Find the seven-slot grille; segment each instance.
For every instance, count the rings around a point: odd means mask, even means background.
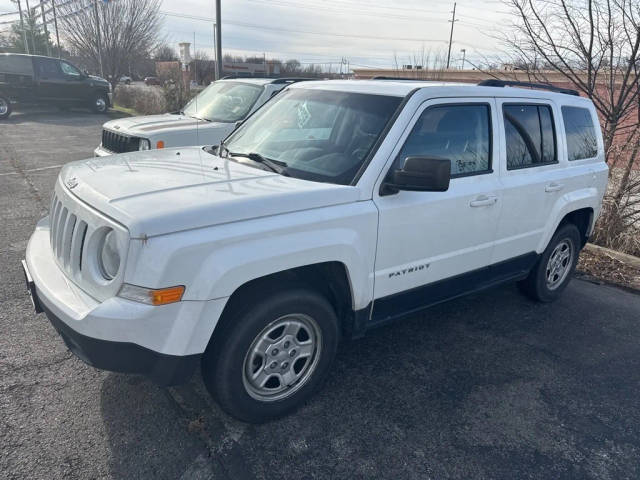
[[[139,149],[139,143],[140,139],[137,137],[132,137],[103,129],[102,136],[102,146],[109,151],[116,153],[122,153],[136,151]]]
[[[69,210],[58,197],[54,193],[52,201],[50,213],[50,240],[52,249],[60,267],[68,273],[72,275],[78,273],[82,270],[82,255],[86,238],[88,224]]]

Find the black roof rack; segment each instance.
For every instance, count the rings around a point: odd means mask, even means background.
[[[273,84],[292,83],[303,81],[309,81],[318,80],[314,78],[291,77],[284,77],[282,78],[278,78],[274,79],[271,83]]]
[[[427,81],[427,80],[415,78],[403,77],[378,76],[376,76],[372,78],[372,80],[376,80],[403,81],[415,81],[422,82]]]
[[[501,87],[528,87],[538,89],[548,90],[553,92],[566,94],[576,96],[580,96],[579,92],[575,90],[558,87],[547,83],[540,83],[526,82],[491,79],[481,81],[477,84],[478,86]]]

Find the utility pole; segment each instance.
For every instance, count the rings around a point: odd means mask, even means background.
[[[465,63],[466,49],[461,49],[462,55],[462,70],[464,70]]]
[[[94,9],[96,22],[97,40],[97,50],[99,63],[100,73],[100,77],[104,78],[101,47],[101,40],[100,27],[98,9],[97,0],[94,0]]]
[[[48,31],[46,19],[44,7],[44,0],[42,0],[40,4],[41,10],[42,19],[45,36],[47,53],[47,56],[51,57],[51,48],[49,38],[49,33]]]
[[[33,54],[37,54],[35,42],[33,28],[30,24],[29,28],[31,39],[31,47],[33,51]],[[31,10],[29,4],[29,0],[24,0],[26,1],[27,13],[28,21],[32,19],[34,24],[35,24],[35,20],[31,15]]]
[[[216,54],[217,64],[216,62],[217,77],[218,79],[222,78],[223,74],[223,70],[222,66],[223,60],[222,56],[221,33],[221,0],[216,0]]]
[[[53,12],[54,20],[54,25],[56,33],[56,37],[58,54],[58,58],[61,58],[60,41],[58,28],[57,19],[56,9],[55,4],[55,0],[51,0]]]
[[[20,24],[25,51],[25,53],[29,54],[30,53],[26,35],[26,33],[24,25],[23,14],[20,0],[17,0],[19,10],[20,18]]]
[[[449,69],[450,63],[450,59],[452,43],[452,39],[454,27],[454,25],[456,21],[455,17],[456,9],[456,2],[454,2],[454,4],[452,20],[448,20],[451,24],[450,36],[448,50],[447,63],[446,68]]]

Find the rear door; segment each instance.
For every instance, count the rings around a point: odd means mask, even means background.
[[[500,166],[500,176],[503,200],[501,216],[496,235],[496,245],[493,256],[493,263],[525,256],[532,256],[539,248],[554,205],[567,188],[565,179],[566,151],[560,127],[561,112],[553,102],[541,99],[524,99],[511,98],[497,100],[499,116],[499,126],[502,136],[500,148],[501,161]]]
[[[34,64],[37,74],[37,85],[36,90],[38,100],[47,103],[58,103],[63,102],[68,99],[68,95],[67,82],[63,75],[59,61],[55,59],[40,57],[34,57]]]

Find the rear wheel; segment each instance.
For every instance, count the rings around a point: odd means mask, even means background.
[[[11,106],[11,104],[8,98],[1,96],[0,97],[0,119],[5,119],[9,117],[12,111]]]
[[[108,100],[104,94],[97,94],[93,99],[91,105],[92,110],[96,113],[106,113],[108,109]]]
[[[540,258],[526,279],[519,283],[520,288],[525,294],[534,299],[545,303],[556,300],[568,284],[576,267],[581,246],[580,239],[580,232],[574,224],[566,224],[558,229]]]
[[[203,380],[208,390],[226,412],[237,419],[253,423],[260,423],[285,415],[305,402],[320,385],[326,376],[336,352],[339,336],[338,321],[332,306],[324,297],[311,290],[296,287],[270,296],[227,318],[216,330],[214,340],[203,357],[202,368]]]

